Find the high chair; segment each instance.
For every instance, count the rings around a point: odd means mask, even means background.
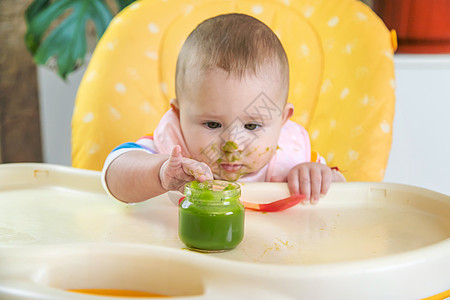
[[[143,135],[153,132],[161,117],[169,109],[169,100],[175,96],[174,80],[177,55],[186,37],[201,21],[219,14],[237,12],[251,15],[266,23],[278,35],[287,53],[290,67],[290,88],[288,101],[294,103],[295,111],[292,120],[304,126],[309,132],[313,149],[323,156],[330,166],[337,166],[349,181],[382,181],[388,159],[392,138],[392,128],[395,100],[394,90],[395,86],[393,56],[396,46],[395,38],[371,9],[359,1],[268,0],[228,1],[198,0],[141,0],[132,4],[116,16],[99,42],[80,85],[76,101],[72,123],[72,161],[73,167],[100,170],[107,155],[113,148],[122,143],[136,140]]]
[[[287,52],[291,77],[289,99],[295,106],[294,120],[309,129],[313,149],[325,157],[330,166],[338,166],[349,181],[371,181],[333,184],[317,206],[294,206],[278,213],[245,212],[245,232],[243,241],[232,251],[205,254],[188,250],[179,235],[179,192],[170,192],[133,205],[111,200],[102,188],[100,172],[46,164],[0,164],[0,299],[118,299],[101,295],[130,297],[138,295],[166,296],[192,300],[217,299],[445,299],[450,296],[450,196],[416,187],[376,181],[382,179],[391,144],[394,103],[393,39],[379,18],[362,2],[350,0],[222,0],[142,0],[134,3],[117,15],[97,46],[79,89],[73,119],[73,166],[80,168],[99,170],[109,152],[118,145],[152,132],[174,96],[175,62],[183,41],[196,25],[205,19],[222,13],[239,12],[250,14],[265,22],[278,34]],[[241,185],[241,201],[265,205],[290,196],[288,184],[279,182],[250,182]]]

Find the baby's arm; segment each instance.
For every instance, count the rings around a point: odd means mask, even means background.
[[[170,156],[166,154],[153,154],[142,151],[128,151],[114,159],[109,166],[106,172],[105,179],[107,187],[112,195],[116,198],[124,202],[140,202],[166,192],[161,185],[159,177],[159,170],[161,166]]]
[[[296,166],[291,169],[288,175],[288,184],[291,195],[300,194],[307,196],[305,202],[310,202],[313,204],[317,204],[321,194],[324,195],[328,192],[331,182],[345,182],[346,180],[344,176],[338,171],[331,168],[324,164],[316,162],[309,162],[307,163],[303,163]]]
[[[182,191],[185,183],[196,179],[200,181],[213,179],[212,174],[209,168],[206,164],[190,159],[182,157],[180,147],[176,145],[170,155],[164,154],[153,154],[142,151],[129,151],[122,154],[112,161],[106,172],[105,179],[107,187],[112,195],[121,201],[130,203],[135,202],[140,202],[167,192],[169,190],[177,190]]]

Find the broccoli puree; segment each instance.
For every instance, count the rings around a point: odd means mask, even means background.
[[[222,146],[222,150],[225,152],[232,152],[238,149],[238,144],[233,141],[228,141]]]
[[[244,233],[244,208],[242,204],[239,200],[240,194],[240,188],[238,184],[216,180],[203,183],[195,181],[187,184],[185,190],[185,199],[181,202],[179,212],[179,237],[188,247],[208,252],[223,251],[229,250],[234,248],[242,241]]]

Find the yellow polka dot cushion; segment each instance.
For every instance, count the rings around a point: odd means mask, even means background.
[[[177,55],[188,34],[203,20],[219,14],[237,12],[251,15],[266,23],[278,36],[286,49],[290,66],[290,89],[288,101],[294,103],[295,111],[292,120],[301,124],[309,131],[313,149],[321,154],[330,166],[338,166],[349,181],[377,181],[382,179],[390,150],[395,99],[394,92],[393,44],[390,33],[380,19],[366,6],[359,1],[349,0],[252,0],[248,1],[180,0],[142,0],[132,4],[115,17],[96,48],[78,91],[72,123],[72,162],[74,167],[100,170],[107,155],[113,148],[122,143],[135,140],[144,135],[153,131],[161,117],[169,107],[169,100],[175,96],[174,78]]]

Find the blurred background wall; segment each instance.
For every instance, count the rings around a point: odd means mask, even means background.
[[[23,39],[26,29],[23,16],[26,8],[31,2],[30,0],[1,0],[0,5],[0,162],[28,162],[33,161],[38,162],[42,161],[40,121],[36,69],[31,57],[26,48]]]

